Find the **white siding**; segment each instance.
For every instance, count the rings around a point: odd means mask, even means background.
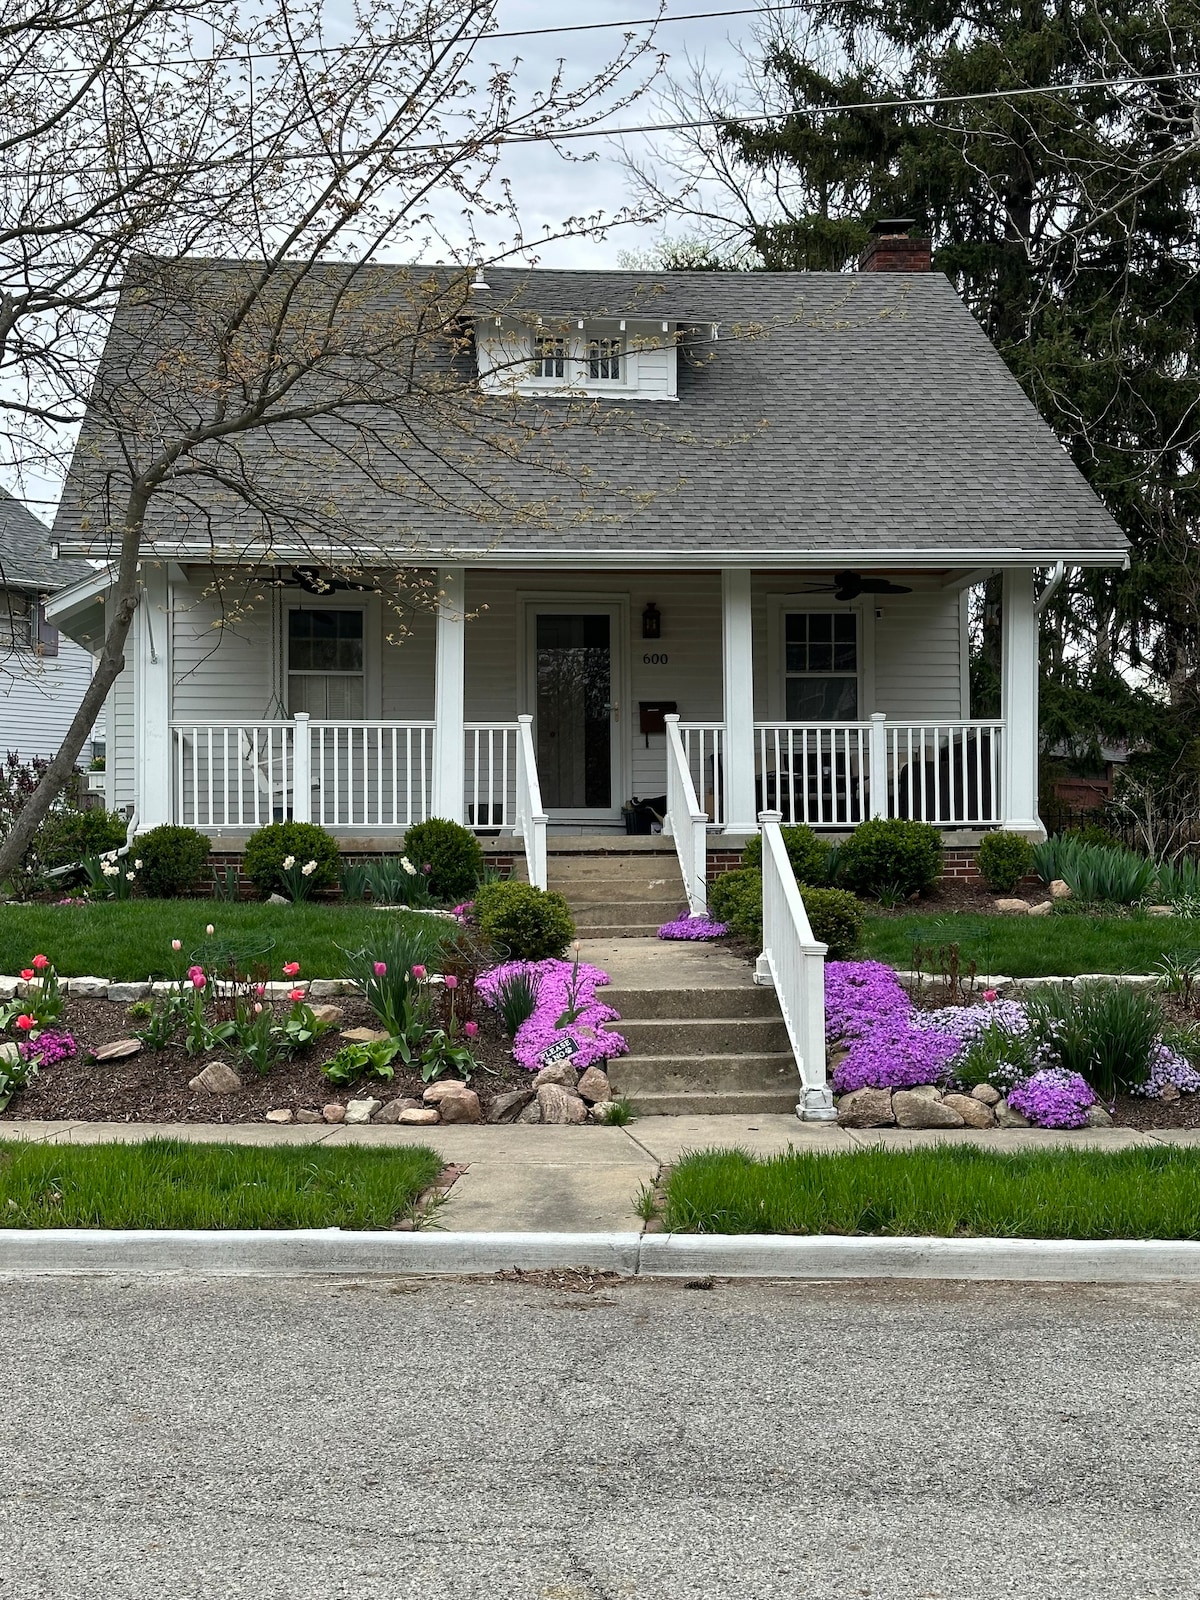
[[[172,624],[173,722],[198,724],[276,719],[283,714],[276,701],[278,678],[272,636],[272,614],[277,604],[273,591],[261,590],[264,598],[232,626],[221,626],[224,611],[217,597],[206,595],[200,581],[173,585]]]
[[[112,738],[106,754],[106,771],[111,773],[110,807],[118,808],[135,805],[135,741],[136,721],[135,698],[135,667],[136,647],[135,630],[131,630],[125,649],[126,667],[118,677],[110,694]]]
[[[532,359],[534,330],[526,323],[505,319],[498,328],[493,321],[481,321],[477,334],[477,361],[482,387],[500,392],[514,388],[523,393],[563,393],[585,389],[590,394],[610,394],[618,398],[675,399],[677,394],[677,354],[674,324],[664,328],[661,322],[626,320],[623,332],[618,319],[610,318],[579,330],[576,317],[547,323],[547,331],[563,334],[566,340],[566,371],[560,380],[531,380],[526,364]],[[624,339],[624,383],[590,383],[586,367],[588,338],[595,334]]]
[[[55,755],[92,676],[92,658],[86,650],[62,634],[57,656],[40,656],[23,653],[7,655],[0,664],[0,754],[15,750],[24,760]],[[97,735],[103,738],[103,723],[98,724]]]

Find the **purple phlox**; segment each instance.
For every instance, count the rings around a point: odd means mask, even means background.
[[[500,965],[479,978],[478,992],[489,1005],[496,1006],[497,988],[508,977],[526,973],[536,987],[535,1011],[518,1029],[513,1046],[513,1059],[532,1072],[540,1069],[542,1052],[566,1035],[576,1043],[575,1066],[582,1068],[628,1053],[625,1039],[603,1025],[619,1019],[619,1013],[596,997],[596,989],[609,983],[608,973],[590,964],[554,959],[539,961],[516,961]],[[575,1020],[561,1029],[555,1024],[568,1008],[576,1010]]]
[[[907,1015],[880,1022],[868,1033],[853,1040],[847,1053],[835,1070],[832,1082],[834,1091],[840,1095],[864,1087],[900,1089],[937,1082],[946,1076],[949,1063],[961,1048],[961,1041],[954,1037],[911,1027]]]
[[[1025,1116],[1036,1126],[1048,1128],[1074,1128],[1086,1126],[1088,1109],[1096,1102],[1096,1094],[1080,1074],[1061,1068],[1050,1068],[1037,1071],[1008,1093],[1008,1105]]]
[[[703,913],[684,914],[672,921],[666,923],[658,929],[658,938],[668,940],[686,940],[691,941],[714,940],[725,936],[729,930],[727,924],[716,921]]]
[[[1134,1090],[1138,1095],[1159,1098],[1168,1086],[1172,1086],[1181,1093],[1192,1093],[1200,1091],[1200,1071],[1183,1055],[1160,1043],[1152,1054],[1150,1072],[1146,1081]]]
[[[825,968],[826,1033],[831,1041],[847,1040],[868,1034],[878,1023],[909,1013],[911,1001],[891,968],[881,963],[869,962],[827,962]]]
[[[26,1063],[40,1067],[46,1067],[74,1057],[78,1051],[74,1036],[65,1030],[44,1029],[34,1038],[22,1040],[18,1044],[18,1053]]]

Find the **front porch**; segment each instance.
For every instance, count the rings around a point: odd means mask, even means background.
[[[451,817],[482,833],[522,838],[534,881],[544,881],[545,832],[624,833],[623,808],[637,795],[707,835],[748,836],[764,811],[837,834],[870,817],[915,817],[949,830],[1007,827],[1040,832],[1036,803],[1037,615],[1032,568],[1004,571],[1001,716],[972,717],[969,695],[966,591],[979,572],[901,571],[849,602],[815,571],[551,571],[449,567],[435,572],[436,604],[415,614],[403,645],[392,644],[376,593],[307,592],[282,569],[262,608],[219,635],[211,570],[147,562],[131,657],[110,705],[108,804],[136,807],[139,831],[172,820],[230,842],[273,820],[310,820],[347,839],[389,841],[428,816]]]

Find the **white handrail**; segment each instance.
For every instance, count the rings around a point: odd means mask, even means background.
[[[700,808],[691,774],[690,764],[680,731],[678,714],[669,713],[664,718],[667,736],[667,810],[663,829],[674,838],[691,916],[703,915],[707,909],[707,813]]]
[[[774,986],[801,1078],[802,1096],[796,1114],[803,1120],[834,1122],[836,1113],[827,1076],[824,989],[824,962],[828,947],[814,938],[783,840],[778,811],[762,811],[759,816],[762,837],[763,947],[756,969],[756,982]]]
[[[547,888],[547,828],[548,818],[543,809],[532,729],[532,714],[522,714],[518,719],[516,814],[517,830],[524,839],[529,883],[543,890]]]

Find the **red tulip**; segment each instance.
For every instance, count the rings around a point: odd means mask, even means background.
[[[26,1014],[22,1014],[16,1018],[16,1026],[23,1031],[29,1031],[33,1029],[37,1026],[37,1021],[36,1017]]]
[[[50,964],[48,958],[43,954],[37,954],[33,959],[33,967],[39,971],[45,970]]]
[[[35,975],[33,969],[22,969],[20,975],[22,979],[28,982],[33,979]]]
[[[294,988],[289,992],[288,999],[294,1002],[300,1001],[305,998],[305,991],[301,988]]]
[[[290,978],[297,976],[300,970],[300,963],[296,961],[283,963],[282,969],[283,975]]]

